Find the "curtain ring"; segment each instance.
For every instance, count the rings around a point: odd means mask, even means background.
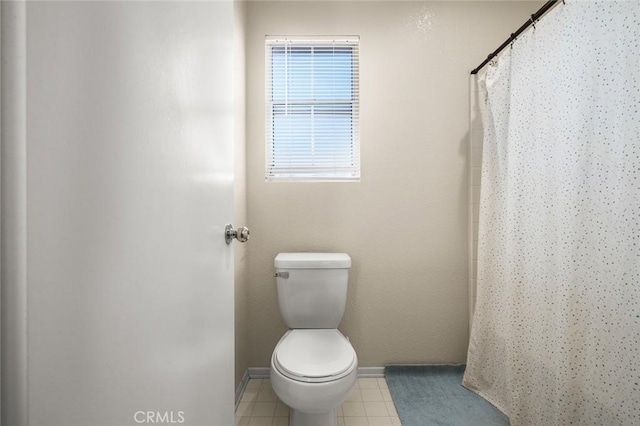
[[[535,15],[533,13],[531,16],[530,22],[531,20],[531,24],[535,30],[535,26],[536,22],[534,18]]]
[[[511,41],[510,48],[513,48],[513,44],[515,40],[515,34],[513,33],[512,32],[510,37]]]

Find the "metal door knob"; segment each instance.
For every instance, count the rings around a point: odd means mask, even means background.
[[[234,230],[232,225],[228,224],[225,228],[225,238],[226,244],[230,244],[235,237],[239,242],[243,243],[248,241],[250,234],[249,228],[242,226]]]

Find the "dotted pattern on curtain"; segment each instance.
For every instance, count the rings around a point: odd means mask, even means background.
[[[640,425],[640,1],[569,1],[557,7],[517,40],[487,72],[485,80],[488,96],[484,135],[478,253],[477,299],[464,384],[508,414],[512,425]]]

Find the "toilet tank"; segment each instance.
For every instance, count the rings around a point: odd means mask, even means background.
[[[346,304],[348,280],[348,272],[351,265],[351,258],[346,253],[281,253],[276,256],[274,263],[276,270],[276,276],[278,299],[281,315],[287,326],[293,329],[336,329],[342,320]]]

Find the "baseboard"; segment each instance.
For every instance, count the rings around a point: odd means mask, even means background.
[[[388,364],[385,366],[395,367],[399,366],[406,367],[412,367],[431,366],[466,366],[466,363],[429,363],[425,364],[423,363],[419,363],[417,364]]]
[[[358,367],[358,378],[365,378],[384,377],[384,367]],[[268,379],[270,376],[270,368],[266,367],[260,368],[249,368],[245,374],[250,379]]]
[[[359,367],[358,370],[358,378],[383,378],[384,376],[384,367]]]
[[[260,368],[249,368],[247,371],[250,379],[268,379],[270,376],[270,368],[268,367],[264,367]]]
[[[250,378],[249,371],[248,369],[243,375],[243,376],[236,390],[235,395],[235,410],[237,410],[238,406],[243,395]]]

